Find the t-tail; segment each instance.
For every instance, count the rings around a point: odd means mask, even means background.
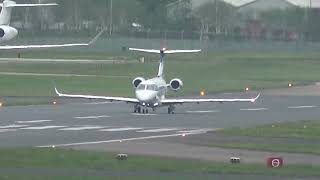
[[[129,48],[129,50],[134,51],[150,53],[153,53],[160,54],[160,61],[158,73],[157,77],[163,77],[164,65],[164,59],[166,54],[184,53],[194,53],[201,52],[201,50],[168,50],[165,48],[159,49],[161,50],[149,49],[141,49],[133,48]]]
[[[46,6],[54,6],[58,5],[56,3],[42,4],[17,4],[16,2],[9,0],[4,0],[0,5],[2,8],[0,15],[0,25],[10,25],[11,16],[12,8],[15,7],[29,7]]]

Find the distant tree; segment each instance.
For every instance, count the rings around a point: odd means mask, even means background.
[[[144,14],[143,21],[145,26],[149,28],[156,29],[166,29],[168,25],[167,12],[167,5],[171,3],[173,3],[178,1],[180,0],[137,0],[140,4],[140,5],[144,7]]]
[[[200,39],[207,39],[206,35],[210,32],[215,32],[216,35],[223,33],[228,33],[229,29],[232,29],[233,25],[232,26],[234,15],[234,11],[235,11],[232,6],[221,1],[217,0],[213,1],[211,1],[204,4],[199,7],[195,10],[195,14],[197,19],[198,24],[198,28],[201,34]]]

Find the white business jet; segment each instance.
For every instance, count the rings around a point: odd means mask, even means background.
[[[134,104],[134,113],[148,113],[150,109],[154,110],[159,107],[164,106],[168,106],[168,114],[174,114],[175,105],[179,104],[190,103],[198,103],[221,102],[219,103],[228,102],[255,102],[260,95],[260,93],[257,97],[249,99],[166,99],[165,96],[168,86],[174,91],[179,91],[183,86],[183,82],[179,79],[172,79],[168,85],[163,77],[164,65],[164,58],[166,54],[183,53],[194,53],[202,51],[200,50],[169,50],[163,49],[159,50],[149,49],[142,49],[130,48],[130,50],[135,51],[160,54],[160,63],[158,72],[157,76],[151,79],[145,80],[144,78],[140,77],[135,78],[132,82],[135,89],[136,98],[117,97],[101,96],[85,95],[65,94],[61,93],[55,88],[56,94],[61,97],[78,98],[94,99],[98,99],[110,101],[119,101]]]
[[[2,8],[0,15],[0,43],[12,40],[14,38],[18,35],[18,30],[13,27],[10,26],[10,22],[11,18],[12,8],[17,7],[31,7],[50,6],[54,6],[58,5],[56,3],[42,4],[17,4],[16,2],[9,0],[4,0],[2,4],[1,2],[0,5]],[[87,46],[94,42],[95,41],[92,41],[88,43],[61,44],[51,45],[24,45],[4,46],[0,46],[0,50],[13,50],[32,49],[38,49],[55,48],[64,47],[83,46]],[[97,38],[93,39],[96,40]]]

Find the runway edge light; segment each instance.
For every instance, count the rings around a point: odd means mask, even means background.
[[[200,96],[205,96],[205,94],[206,94],[204,90],[200,90]]]

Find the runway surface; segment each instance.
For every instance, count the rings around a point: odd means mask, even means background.
[[[181,106],[177,106],[176,114],[172,115],[166,114],[167,108],[160,108],[155,112],[147,115],[130,113],[133,108],[129,105],[122,103],[91,103],[65,104],[45,106],[5,107],[0,109],[0,147],[43,146],[63,146],[86,145],[125,141],[146,140],[153,140],[166,137],[180,137],[183,135],[203,133],[210,130],[214,130],[222,128],[239,127],[251,127],[263,124],[269,124],[273,122],[307,120],[317,120],[320,116],[320,97],[314,96],[271,96],[267,95],[262,97],[255,103],[198,104],[188,104]]]

